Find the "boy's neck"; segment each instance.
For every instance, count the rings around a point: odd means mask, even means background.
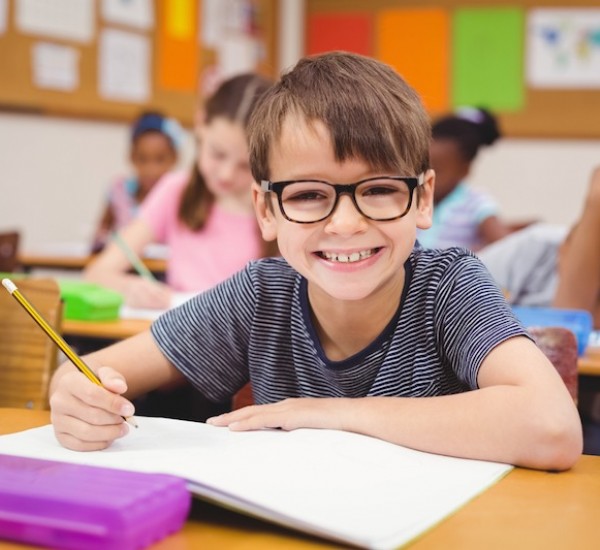
[[[308,294],[314,327],[326,356],[329,360],[336,361],[344,360],[363,350],[380,335],[392,319],[397,311],[400,304],[405,279],[404,274],[389,288],[381,290],[376,296],[370,296],[364,300],[352,301],[345,301],[333,299],[323,299],[322,292],[316,297],[309,283]]]

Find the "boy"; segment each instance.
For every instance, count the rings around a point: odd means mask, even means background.
[[[210,400],[227,399],[250,379],[256,404],[209,420],[212,424],[236,430],[309,427],[352,430],[425,451],[506,462],[535,468],[564,469],[571,467],[582,451],[581,427],[575,406],[556,371],[511,314],[501,294],[477,258],[464,250],[426,251],[414,246],[416,230],[431,224],[434,173],[428,169],[429,123],[416,93],[389,67],[371,59],[351,54],[331,53],[303,60],[266,93],[249,126],[251,163],[256,182],[252,195],[263,238],[277,241],[283,258],[255,261],[229,280],[159,318],[150,331],[89,356],[105,387],[94,386],[66,363],[54,377],[51,390],[52,419],[60,443],[77,450],[101,449],[128,432],[121,416],[133,415],[133,407],[126,399],[186,378]]]

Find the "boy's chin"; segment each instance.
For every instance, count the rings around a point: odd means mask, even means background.
[[[313,295],[326,297],[339,302],[360,302],[364,300],[373,298],[377,291],[372,285],[347,283],[331,284],[322,285],[315,282],[309,282],[309,290],[313,289],[317,291]]]

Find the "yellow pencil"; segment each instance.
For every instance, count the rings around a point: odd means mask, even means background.
[[[101,386],[102,384],[100,380],[84,361],[76,354],[66,342],[48,323],[35,308],[20,292],[14,283],[10,280],[6,278],[2,280],[2,284],[6,289],[28,313],[33,319],[77,368],[81,372],[90,380],[94,383]],[[124,420],[136,428],[138,427],[133,417],[123,417]]]
[[[114,232],[111,237],[125,255],[132,266],[139,275],[151,281],[156,282],[157,280],[150,270],[146,266],[136,253],[132,250],[119,234],[118,232]]]

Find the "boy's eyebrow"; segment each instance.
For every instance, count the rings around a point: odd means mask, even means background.
[[[388,176],[397,176],[417,178],[417,185],[422,186],[425,181],[425,171],[422,172],[415,176],[403,174],[395,174],[391,172],[385,173],[389,171],[373,171],[361,177],[357,178],[350,182],[335,181],[335,179],[318,176],[303,176],[279,178],[262,178],[258,181],[262,188],[263,186],[269,183],[283,182],[288,181],[323,181],[328,183],[337,184],[353,183],[367,179]]]

